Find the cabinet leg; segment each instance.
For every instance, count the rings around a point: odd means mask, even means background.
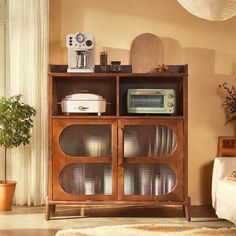
[[[50,207],[50,211],[51,213],[55,213],[56,209],[56,205],[55,204],[51,204]]]
[[[182,208],[183,216],[186,217],[185,210],[185,205],[183,205]]]
[[[191,221],[190,206],[191,205],[190,201],[190,197],[188,197],[188,201],[187,202],[183,207],[184,215],[187,221]]]
[[[85,216],[85,212],[83,211],[86,209],[82,208],[80,210],[80,216],[84,217]]]
[[[50,220],[50,204],[48,203],[48,199],[46,199],[45,210],[45,219],[46,221]]]

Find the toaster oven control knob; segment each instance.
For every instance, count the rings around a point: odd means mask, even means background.
[[[174,97],[174,95],[170,93],[169,95],[168,93],[168,98],[170,98],[170,99]]]
[[[171,102],[168,102],[167,106],[169,107],[173,107],[175,105]]]

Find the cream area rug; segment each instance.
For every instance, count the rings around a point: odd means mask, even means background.
[[[196,228],[187,226],[175,225],[170,225],[148,224],[136,225],[127,225],[107,226],[103,226],[92,228],[75,229],[59,230],[56,234],[56,236],[190,236],[194,235],[199,236],[231,236],[236,235],[236,227],[228,228],[221,228],[217,229],[209,228]]]

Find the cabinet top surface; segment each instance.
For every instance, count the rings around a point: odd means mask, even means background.
[[[148,73],[65,73],[56,73],[48,72],[49,76],[60,77],[109,77],[132,77],[180,77],[185,76],[188,74],[186,73],[182,73],[166,72]]]
[[[169,65],[169,70],[167,71],[159,71],[151,73],[68,73],[67,70],[67,65],[49,65],[49,76],[62,77],[111,77],[111,78],[118,77],[122,78],[123,77],[178,77],[187,76],[188,74],[188,66],[186,65]]]

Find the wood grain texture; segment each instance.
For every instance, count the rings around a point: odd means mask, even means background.
[[[218,157],[235,157],[236,155],[236,137],[234,136],[219,136],[218,139]]]
[[[159,37],[153,34],[148,33],[144,33],[136,37],[133,41],[131,47],[131,61],[132,69],[134,73],[144,73],[152,71],[152,70],[158,66],[158,65],[163,64],[163,46],[161,41]]]
[[[169,72],[143,73],[114,73],[64,73],[65,66],[52,65],[49,74],[48,93],[49,117],[49,131],[48,144],[49,148],[48,157],[48,196],[46,200],[46,206],[45,219],[49,220],[56,205],[67,205],[71,204],[80,206],[101,205],[183,205],[184,214],[188,222],[191,218],[190,213],[190,199],[188,196],[188,142],[188,127],[187,123],[188,119],[188,80],[187,65],[169,65]],[[158,158],[154,156],[142,157],[124,157],[124,127],[130,125],[162,125],[170,127],[177,137],[177,145],[174,151],[168,156],[164,158]],[[71,156],[63,152],[60,146],[59,138],[63,130],[69,125],[110,125],[111,129],[111,144],[112,152],[110,156],[93,157],[81,156]],[[125,166],[130,163],[139,164],[165,164],[171,167],[175,173],[177,178],[177,182],[175,188],[167,194],[159,195],[124,195],[124,186]],[[59,181],[61,170],[67,165],[72,163],[83,164],[110,164],[112,167],[112,194],[108,195],[103,194],[87,195],[70,194],[64,191]],[[170,87],[177,91],[177,112],[172,116],[166,116],[161,114],[157,114],[152,116],[142,115],[130,115],[127,111],[127,90],[136,86],[138,88],[150,88],[161,87],[166,88]],[[102,116],[93,115],[77,114],[74,116],[67,116],[62,113],[58,104],[64,96],[74,93],[76,89],[86,88],[100,94],[107,99],[110,103],[106,113]],[[151,55],[153,47],[149,53]]]

